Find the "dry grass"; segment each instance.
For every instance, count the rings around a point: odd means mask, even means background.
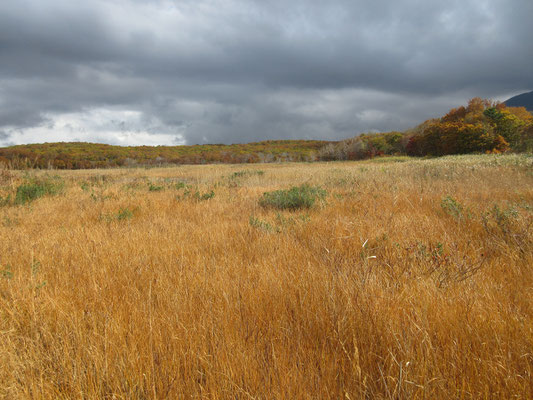
[[[198,166],[157,169],[70,171],[58,173],[66,183],[63,194],[41,198],[27,205],[5,205],[0,208],[0,398],[76,398],[153,399],[157,398],[262,399],[355,399],[533,398],[533,159],[525,156],[477,156],[418,161],[238,166]],[[329,192],[325,203],[305,211],[285,212],[261,208],[257,203],[263,192],[303,184],[319,185]],[[1,172],[0,197],[12,193],[25,178],[22,172]],[[263,173],[233,174],[244,169]],[[213,190],[215,197],[201,199]]]

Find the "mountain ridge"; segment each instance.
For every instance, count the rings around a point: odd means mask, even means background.
[[[510,98],[504,102],[505,105],[509,107],[525,107],[528,111],[533,112],[533,91],[523,93]]]

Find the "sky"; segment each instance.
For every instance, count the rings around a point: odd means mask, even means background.
[[[429,118],[435,118],[477,96],[502,101],[514,95],[533,90],[533,0],[521,0],[207,0],[0,0],[0,146],[61,141],[80,141],[127,145],[168,145],[218,143],[242,143],[273,139],[305,139],[340,140],[364,132],[406,130]]]

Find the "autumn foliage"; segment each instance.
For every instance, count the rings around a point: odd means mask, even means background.
[[[379,156],[392,155],[400,155],[405,154],[405,135],[400,132],[387,132],[385,133],[370,133],[362,134],[354,138],[349,139],[336,143],[331,143],[319,150],[318,158],[325,161],[338,160],[356,160],[367,159]]]
[[[116,146],[101,144],[79,142],[67,143],[50,143],[13,146],[0,149],[0,164],[5,164],[13,168],[26,168],[83,169],[117,167],[150,166],[158,166],[176,164],[207,164],[226,163],[231,164],[288,161],[313,161],[317,150],[331,142],[310,140],[271,140],[260,142],[228,145],[220,144],[214,144],[183,146]]]
[[[533,116],[522,107],[515,108],[478,98],[470,100],[467,107],[461,107],[450,110],[446,115],[439,119],[427,121],[419,127],[415,128],[414,133],[410,136],[405,149],[408,155],[421,156],[429,155],[438,156],[452,154],[485,153],[499,153],[509,151],[523,152],[532,150],[533,141],[531,135],[531,129],[533,125]]]
[[[368,133],[336,143],[332,143],[320,149],[318,158],[322,160],[357,160],[390,155],[431,156],[438,156],[454,154],[520,152],[533,152],[533,115],[522,107],[507,107],[503,104],[497,103],[479,98],[473,98],[467,105],[452,109],[440,119],[427,120],[413,129],[403,132]]]

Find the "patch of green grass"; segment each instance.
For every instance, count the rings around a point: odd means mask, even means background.
[[[240,171],[234,172],[231,176],[230,174],[230,179],[233,179],[247,177],[257,175],[255,176],[260,176],[264,175],[264,171],[260,170],[242,170],[244,171]]]
[[[210,192],[208,192],[201,194],[200,192],[196,191],[194,195],[194,199],[195,199],[198,201],[203,201],[212,199],[215,195],[215,193],[212,189]]]
[[[13,273],[10,265],[6,265],[8,266],[2,267],[0,265],[1,270],[0,268],[0,277],[2,277],[9,280],[13,278]]]
[[[1,197],[0,195],[0,207],[7,206],[11,204],[11,195],[7,195],[6,197]]]
[[[287,227],[293,226],[300,223],[306,224],[306,223],[310,222],[311,218],[310,218],[309,214],[303,214],[296,217],[292,216],[287,217],[283,215],[284,214],[278,212],[276,216],[276,221],[279,226],[284,228]]]
[[[284,210],[293,210],[305,208],[311,208],[317,200],[323,200],[328,193],[320,187],[314,187],[307,184],[299,185],[286,190],[280,190],[269,192],[265,192],[258,202],[262,207],[269,208],[274,208]]]
[[[109,184],[111,181],[111,177],[107,175],[102,174],[100,175],[95,175],[88,178],[90,182],[92,185],[103,186]]]
[[[32,178],[18,186],[15,196],[14,203],[18,205],[29,203],[41,197],[49,195],[56,195],[62,192],[64,188],[64,182],[58,177],[47,177],[43,178]]]
[[[148,185],[148,190],[152,192],[161,191],[165,188],[164,187],[159,185],[153,184],[151,181]]]
[[[134,216],[136,209],[131,209],[128,207],[120,207],[117,213],[105,214],[101,215],[100,219],[108,223],[110,223],[114,221],[122,221],[131,220]]]
[[[441,200],[441,208],[448,214],[454,217],[455,218],[459,219],[462,217],[463,211],[463,207],[458,201],[448,195]]]
[[[365,162],[372,163],[388,163],[405,162],[413,160],[415,160],[418,158],[407,156],[383,156],[381,157],[375,157],[371,159],[367,160],[365,160]]]
[[[187,183],[183,181],[178,181],[180,182],[176,182],[173,186],[174,189],[177,190],[186,189],[188,187]]]
[[[308,213],[297,215],[293,214],[289,216],[284,215],[279,211],[273,221],[262,220],[254,216],[249,216],[249,222],[250,226],[262,231],[269,233],[280,233],[295,226],[309,223],[311,219]]]
[[[253,176],[263,176],[265,171],[259,170],[243,170],[241,171],[237,171],[226,177],[223,181],[218,184],[221,185],[227,185],[230,187],[237,187],[241,185],[242,181]]]
[[[116,215],[116,219],[119,221],[132,219],[134,214],[133,211],[128,208],[124,207],[121,207]]]
[[[496,204],[494,204],[491,210],[482,215],[482,221],[487,231],[492,219],[493,222],[499,229],[503,234],[508,235],[511,233],[514,224],[519,220],[520,216],[519,212],[514,207],[510,206],[506,208],[501,208]]]
[[[215,197],[215,193],[213,189],[208,192],[202,193],[198,190],[193,191],[193,187],[189,186],[190,185],[185,185],[184,187],[185,189],[182,195],[177,195],[176,198],[178,200],[192,199],[198,202],[201,201],[206,201],[211,199]]]
[[[249,221],[250,226],[268,233],[275,232],[280,232],[280,229],[277,227],[275,227],[269,223],[253,216],[250,216]]]
[[[7,227],[11,227],[20,225],[20,220],[17,218],[11,218],[7,216],[4,216],[2,220],[2,226]]]

